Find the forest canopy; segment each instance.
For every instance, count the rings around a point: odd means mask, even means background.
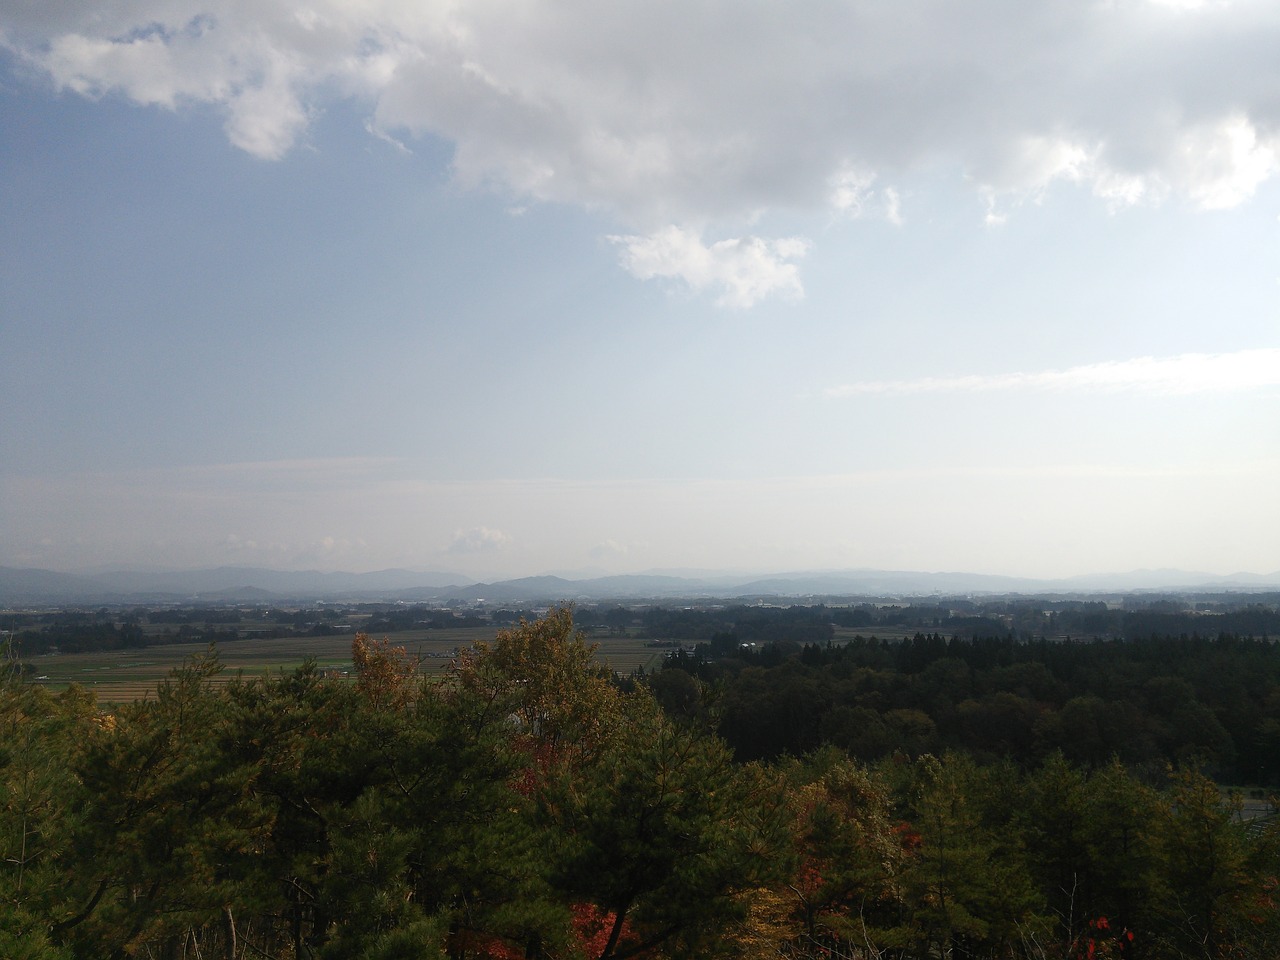
[[[223,678],[215,649],[193,658],[146,699],[107,710],[78,686],[56,696],[11,670],[0,685],[0,956],[38,960],[145,957],[386,958],[874,957],[893,958],[1257,958],[1280,956],[1280,837],[1274,817],[1245,818],[1245,795],[1219,787],[1199,732],[1214,717],[1234,751],[1250,722],[1257,738],[1279,707],[1273,645],[1230,638],[1175,647],[1080,645],[1065,662],[1014,639],[831,643],[823,638],[764,640],[759,647],[673,651],[665,670],[648,677],[618,677],[602,668],[565,607],[462,652],[445,675],[428,676],[405,650],[360,634],[353,643],[354,681],[324,675],[312,665],[272,676]],[[1071,754],[1063,724],[1102,730],[1106,707],[1133,690],[1167,735],[1142,756]],[[952,729],[985,739],[981,750],[953,741]],[[1239,719],[1223,710],[1233,694],[1243,697]],[[1014,750],[1024,727],[1034,748]]]

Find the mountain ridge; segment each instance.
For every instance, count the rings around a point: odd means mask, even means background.
[[[337,600],[516,603],[658,599],[869,597],[994,594],[1256,591],[1280,590],[1280,571],[1268,574],[1244,572],[1226,575],[1165,569],[1044,579],[954,571],[898,571],[869,569],[777,572],[760,575],[702,572],[703,576],[678,576],[667,573],[622,574],[579,579],[542,575],[481,582],[452,572],[391,569],[361,573],[275,570],[249,567],[223,567],[182,571],[113,571],[85,574],[0,566],[0,602],[248,602]]]

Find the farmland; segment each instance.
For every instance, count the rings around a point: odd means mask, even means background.
[[[76,682],[93,691],[101,702],[120,703],[148,696],[164,678],[189,659],[203,655],[210,649],[203,644],[177,643],[134,649],[44,655],[31,659],[40,684],[59,691]],[[238,676],[251,677],[293,670],[311,658],[320,670],[343,672],[351,669],[351,633],[322,637],[254,638],[223,641],[213,647],[224,669],[219,678],[224,682]],[[457,649],[482,640],[492,640],[496,632],[494,627],[470,627],[453,629],[411,630],[386,634],[388,640],[420,658],[425,673],[443,673]],[[613,671],[626,674],[641,668],[654,669],[660,664],[663,652],[636,638],[598,635],[590,639],[599,645],[598,658]]]

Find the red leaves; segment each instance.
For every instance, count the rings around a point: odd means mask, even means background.
[[[808,857],[798,872],[796,879],[796,887],[806,899],[819,891],[825,882],[818,862]]]
[[[908,822],[901,822],[893,828],[893,832],[898,839],[904,851],[910,853],[914,853],[922,846],[923,840],[922,835],[914,830]]]
[[[1134,942],[1134,933],[1126,928],[1113,933],[1111,921],[1103,914],[1087,922],[1085,934],[1073,944],[1069,956],[1078,960],[1112,960],[1126,955],[1128,945]]]
[[[601,956],[609,940],[610,934],[616,918],[613,912],[601,913],[594,905],[586,903],[577,903],[572,906],[573,924],[574,932],[580,947],[586,957],[593,958]],[[620,944],[635,939],[629,924],[625,919],[619,939]]]
[[[534,769],[529,766],[518,771],[512,778],[510,785],[513,791],[526,798],[533,796],[536,791],[538,783],[538,776]]]
[[[517,793],[527,798],[534,795],[555,761],[555,750],[553,745],[528,738],[524,738],[517,743],[521,750],[529,756],[530,763],[516,771],[510,782],[511,788]]]
[[[615,914],[611,912],[601,913],[594,905],[586,903],[576,903],[571,906],[571,918],[573,941],[577,953],[589,960],[600,957],[608,943],[615,920]],[[453,947],[480,960],[524,960],[526,953],[524,949],[496,936],[472,933],[455,936]],[[629,923],[624,922],[618,944],[623,944],[635,939]]]
[[[445,946],[448,956],[458,956],[473,957],[477,960],[523,960],[526,951],[495,935],[467,929],[450,930]]]

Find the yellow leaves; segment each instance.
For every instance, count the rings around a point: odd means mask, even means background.
[[[734,944],[735,953],[746,960],[776,960],[783,945],[792,943],[803,934],[803,926],[796,917],[793,895],[788,891],[772,888],[758,888],[744,895],[747,902],[746,916],[729,935],[728,940]]]
[[[586,643],[581,632],[574,629],[571,608],[561,607],[534,621],[521,620],[518,626],[500,631],[492,643],[481,642],[462,652],[452,666],[453,675],[463,691],[508,711],[526,736],[551,749],[571,741],[581,744],[604,737],[618,710],[617,694],[595,660],[596,645]]]
[[[353,665],[358,675],[357,689],[366,696],[374,707],[401,707],[412,698],[419,665],[417,658],[410,657],[404,647],[392,646],[388,640],[372,641],[366,634],[357,633],[352,644]]]

